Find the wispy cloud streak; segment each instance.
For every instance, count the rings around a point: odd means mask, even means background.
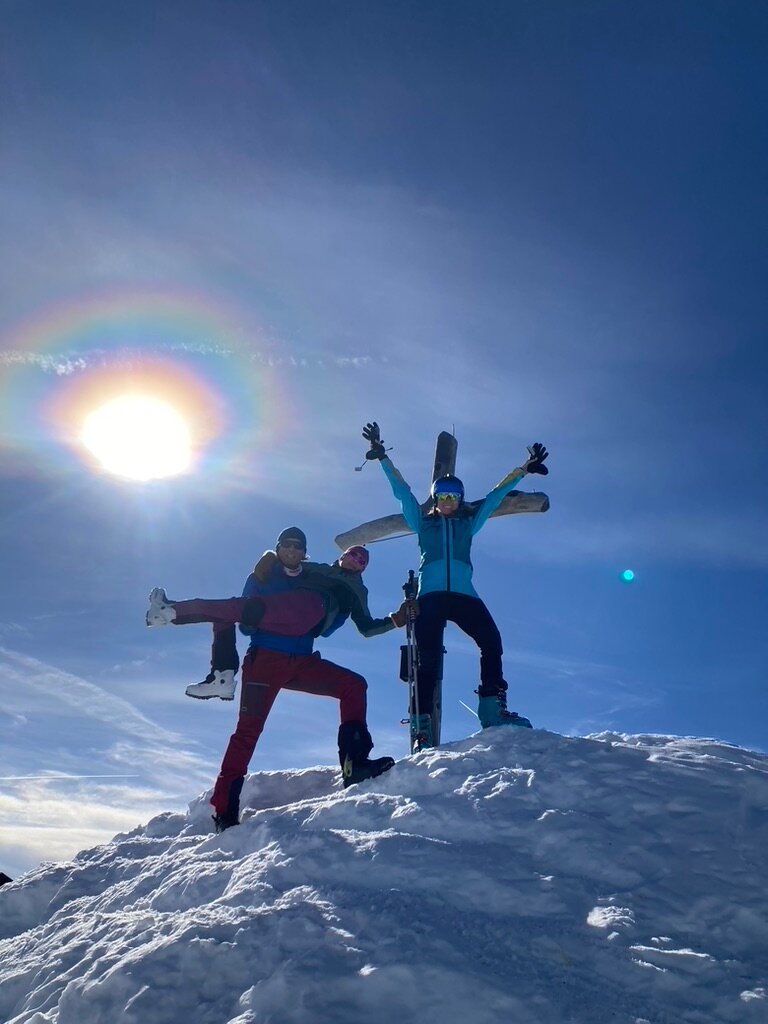
[[[0,868],[13,875],[44,859],[71,857],[85,846],[107,841],[116,833],[168,808],[181,809],[191,792],[210,783],[208,760],[194,740],[158,725],[127,701],[93,683],[27,656],[0,646],[0,674],[10,728],[6,727],[0,764],[5,773],[0,778]],[[125,770],[111,772],[94,770],[103,765]],[[14,718],[12,703],[25,713]],[[55,764],[58,770],[45,771],[45,763]],[[69,733],[77,739],[75,743],[66,742]]]

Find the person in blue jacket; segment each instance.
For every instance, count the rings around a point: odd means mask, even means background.
[[[407,524],[417,536],[420,552],[417,595],[419,612],[414,631],[418,654],[418,719],[415,708],[411,708],[411,731],[419,737],[419,747],[432,746],[432,716],[435,688],[440,667],[445,626],[450,620],[475,641],[480,650],[480,675],[478,717],[483,728],[500,725],[530,726],[529,720],[507,710],[507,683],[503,677],[501,636],[490,612],[472,586],[471,540],[518,482],[528,473],[548,474],[543,464],[548,455],[546,448],[538,442],[529,448],[529,459],[520,467],[513,470],[478,503],[464,504],[464,486],[456,476],[446,475],[434,481],[430,492],[431,503],[425,512],[387,454],[376,422],[366,425],[362,436],[371,444],[365,458],[378,460],[401,507]]]

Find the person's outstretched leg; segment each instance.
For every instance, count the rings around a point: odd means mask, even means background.
[[[324,620],[326,613],[326,601],[320,593],[301,589],[281,594],[221,599],[193,599],[178,601],[169,600],[163,588],[155,588],[150,594],[150,607],[146,614],[147,626],[196,624],[201,622],[242,623],[245,628],[252,631],[258,629],[283,635],[300,636],[310,632]]]
[[[327,612],[326,599],[319,593],[307,590],[298,590],[281,594],[221,599],[193,599],[178,601],[169,600],[163,588],[155,588],[150,594],[150,607],[146,614],[147,626],[196,624],[206,622],[212,623],[214,634],[210,668],[205,680],[185,687],[186,696],[202,700],[217,698],[227,701],[234,699],[236,687],[236,675],[239,663],[234,625],[239,622],[249,633],[257,630],[291,636],[302,636],[315,630],[325,619]]]

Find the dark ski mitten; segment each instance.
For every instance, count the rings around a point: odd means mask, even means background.
[[[380,428],[375,421],[366,425],[362,432],[362,437],[370,443],[370,448],[366,455],[366,459],[371,460],[382,460],[385,456],[385,448],[380,436]]]
[[[543,465],[549,454],[546,448],[543,444],[537,442],[527,448],[531,457],[525,465],[526,472],[535,474],[548,475],[548,468]]]

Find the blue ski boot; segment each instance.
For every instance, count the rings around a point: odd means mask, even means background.
[[[412,714],[409,719],[411,739],[411,753],[434,747],[432,728],[432,717],[428,714],[423,714],[418,717]]]
[[[504,725],[528,728],[532,728],[531,722],[526,718],[519,715],[515,712],[508,712],[506,702],[506,694],[502,692],[492,696],[479,696],[478,715],[482,728],[487,728]]]

